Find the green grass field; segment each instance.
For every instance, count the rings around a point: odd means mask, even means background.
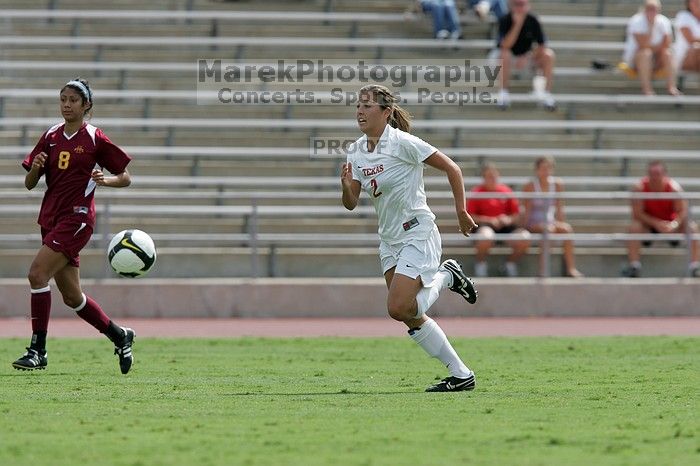
[[[681,465],[700,464],[699,393],[700,381],[700,338],[621,338],[546,338],[454,339],[456,349],[477,373],[476,391],[452,394],[429,394],[422,391],[433,380],[445,375],[440,363],[427,357],[410,339],[270,339],[190,340],[137,339],[134,349],[137,360],[131,374],[122,377],[107,340],[50,340],[48,370],[29,373],[12,370],[10,363],[22,352],[25,340],[0,339],[0,465],[211,465],[215,464],[270,465],[406,465],[461,464],[574,465],[578,464]]]

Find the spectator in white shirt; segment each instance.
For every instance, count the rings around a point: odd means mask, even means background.
[[[672,26],[670,20],[660,13],[661,9],[661,4],[659,0],[645,0],[643,8],[629,20],[627,27],[627,36],[624,50],[623,61],[636,71],[640,80],[642,93],[646,95],[653,95],[652,76],[657,73],[666,77],[667,82],[666,87],[669,94],[678,96],[680,93],[676,86],[676,79],[674,67],[673,54],[671,49],[672,37]]]
[[[675,21],[676,31],[676,40],[674,53],[678,70],[700,72],[700,0],[686,0],[686,9],[679,12],[676,17]]]

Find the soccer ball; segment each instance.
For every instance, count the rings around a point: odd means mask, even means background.
[[[110,242],[107,250],[109,262],[113,270],[121,276],[134,278],[145,275],[152,267],[156,261],[156,249],[152,238],[146,233],[138,229],[122,230],[114,236]]]

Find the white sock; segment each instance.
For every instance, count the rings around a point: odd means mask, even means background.
[[[78,312],[82,310],[86,305],[87,301],[86,295],[83,293],[82,294],[82,299],[81,304],[76,307],[71,309],[75,312]]]
[[[471,370],[464,364],[455,351],[448,340],[445,334],[436,322],[429,318],[425,321],[418,330],[409,330],[410,337],[427,352],[432,357],[439,359],[448,369],[451,376],[462,378],[466,378],[472,374]]]
[[[422,288],[418,293],[416,297],[417,305],[417,313],[415,317],[419,318],[425,314],[438,298],[441,290],[450,286],[453,278],[451,273],[447,271],[438,271],[433,280],[428,286]]]

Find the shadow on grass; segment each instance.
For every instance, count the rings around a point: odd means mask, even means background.
[[[424,393],[426,392],[413,390],[393,391],[363,391],[341,390],[340,391],[328,392],[299,392],[293,393],[253,392],[227,393],[222,394],[222,396],[288,396],[292,397],[303,396],[327,396],[350,395],[376,395],[381,396],[396,395],[415,394]]]

